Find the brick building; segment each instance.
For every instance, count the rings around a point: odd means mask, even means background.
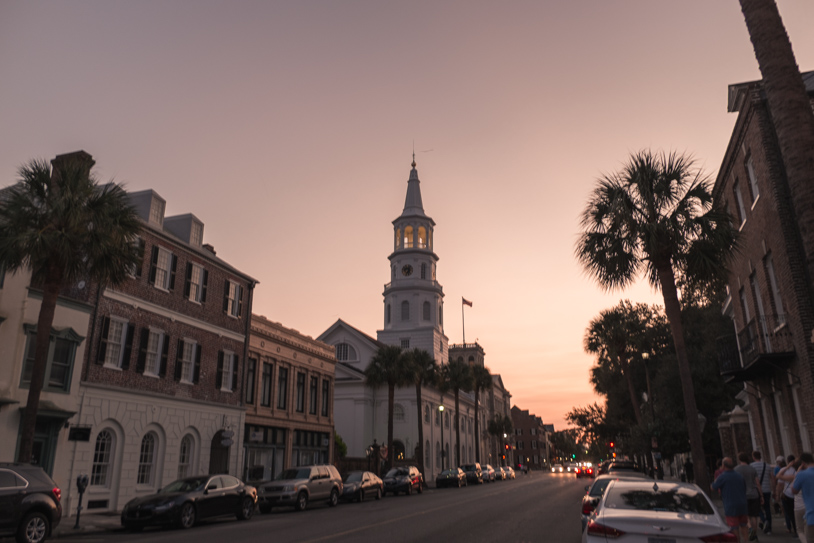
[[[742,413],[725,414],[718,422],[725,454],[733,455],[745,449],[762,450],[766,459],[812,449],[811,430],[814,423],[814,346],[811,341],[814,324],[814,305],[810,285],[813,270],[806,268],[805,254],[814,254],[814,240],[803,237],[796,219],[791,187],[785,173],[771,116],[760,81],[729,85],[728,110],[739,114],[715,183],[713,197],[727,207],[740,229],[741,246],[730,268],[727,299],[722,312],[733,320],[733,334],[719,341],[721,372],[731,380],[743,383],[743,390],[737,397],[743,403],[752,442],[743,439]],[[814,71],[803,75],[810,98],[814,96]]]
[[[71,424],[89,430],[88,438],[73,445],[70,480],[80,473],[89,474],[90,482],[85,498],[89,511],[118,510],[132,497],[149,494],[178,477],[202,473],[229,473],[241,476],[244,419],[243,383],[254,279],[217,257],[214,248],[203,243],[204,224],[192,214],[165,217],[166,202],[153,189],[128,194],[143,221],[143,262],[132,271],[132,278],[116,288],[104,288],[97,296],[87,335],[87,344],[78,414]],[[71,487],[66,496],[68,508],[75,489]]]
[[[286,467],[331,462],[333,458],[334,439],[333,400],[336,358],[335,348],[258,315],[252,315],[251,332],[245,384],[246,426],[243,442],[246,457],[243,477],[247,480],[267,480],[275,477]]]
[[[549,469],[549,454],[550,448],[547,429],[540,417],[530,414],[529,410],[522,410],[516,406],[511,407],[511,416],[515,431],[514,432],[512,449],[509,451],[512,455],[514,467],[528,465],[530,469],[535,470]]]

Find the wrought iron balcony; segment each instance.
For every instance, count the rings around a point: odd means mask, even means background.
[[[766,315],[752,319],[739,333],[718,338],[718,350],[721,373],[736,381],[748,381],[770,374],[777,365],[792,359],[795,352],[791,334],[784,315]]]

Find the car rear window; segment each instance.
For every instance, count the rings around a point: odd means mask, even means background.
[[[597,480],[593,485],[590,490],[589,495],[593,497],[601,497],[605,490],[609,484],[613,479],[604,479],[600,480]]]
[[[690,488],[674,488],[660,489],[657,484],[650,486],[618,486],[609,490],[605,500],[605,507],[615,509],[657,511],[664,511],[682,513],[691,513],[709,515],[713,514],[712,506],[702,493]]]

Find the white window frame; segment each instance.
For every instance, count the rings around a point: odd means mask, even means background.
[[[173,253],[167,249],[159,246],[155,267],[155,279],[154,286],[159,289],[165,291],[169,291],[170,280],[172,271],[172,261]],[[166,269],[161,266],[166,264]]]
[[[179,445],[178,478],[179,479],[184,478],[190,475],[190,470],[192,466],[194,453],[194,448],[195,444],[192,435],[186,434],[182,439]]]
[[[197,303],[201,303],[203,287],[204,268],[197,264],[191,263],[191,269],[189,289],[189,301]]]
[[[190,245],[197,247],[202,247],[203,229],[203,225],[192,220],[190,230]]]
[[[109,488],[113,464],[116,436],[114,432],[108,428],[104,428],[97,436],[94,442],[94,449],[91,472],[88,485],[103,488]],[[102,442],[103,446],[101,452],[99,446]],[[104,439],[101,443],[99,438]]]
[[[747,170],[747,176],[749,180],[751,191],[753,197],[752,202],[752,209],[760,196],[759,189],[756,174],[754,170],[754,166],[753,159],[751,153],[747,157],[745,164],[746,172]]]
[[[137,469],[137,477],[136,484],[142,486],[152,486],[154,485],[158,447],[158,437],[154,432],[150,431],[141,439],[139,458]]]
[[[182,366],[182,370],[180,382],[187,384],[194,384],[194,372],[196,349],[199,348],[197,341],[185,338],[183,340],[184,347],[181,359]]]
[[[128,329],[129,321],[116,317],[110,317],[107,337],[106,340],[104,367],[112,369],[121,369],[126,343],[126,337]],[[117,334],[114,329],[114,326],[121,327]]]
[[[786,316],[784,311],[784,307],[779,287],[777,281],[773,261],[772,253],[770,251],[765,258],[767,274],[774,303],[775,309],[777,313],[777,319],[776,326],[779,328],[786,324]]]
[[[224,350],[223,353],[223,364],[221,372],[221,386],[220,390],[226,392],[233,392],[232,383],[232,376],[234,369],[235,355],[232,351]]]
[[[239,285],[235,282],[229,280],[229,289],[228,300],[227,315],[237,318],[239,317],[239,302],[238,297]]]
[[[166,340],[166,336],[163,331],[150,327],[147,346],[145,355],[144,370],[143,374],[147,376],[159,377],[159,374],[164,343]],[[154,351],[150,349],[155,349]]]
[[[746,222],[747,218],[744,203],[739,181],[737,179],[733,186],[733,190],[735,194],[736,200],[736,204],[740,213],[741,225],[740,223],[739,229],[742,229]]]
[[[165,202],[157,198],[153,197],[151,201],[149,216],[149,222],[161,226],[163,226],[164,215],[165,211]]]
[[[394,422],[405,422],[406,420],[404,407],[399,403],[394,404],[393,417]]]

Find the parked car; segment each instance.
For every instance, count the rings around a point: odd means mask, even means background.
[[[564,468],[563,468],[562,464],[554,464],[551,469],[552,474],[553,473],[560,473],[564,472]]]
[[[499,466],[498,466],[494,468],[495,472],[495,480],[500,480],[502,481],[506,479],[506,475],[503,467]]]
[[[368,497],[374,497],[378,500],[383,497],[384,489],[384,485],[382,479],[372,472],[366,471],[355,471],[347,473],[342,479],[343,485],[343,492],[341,496],[344,500],[363,502]]]
[[[126,504],[121,514],[121,523],[124,528],[134,531],[139,531],[147,526],[160,525],[176,525],[182,528],[190,528],[199,520],[230,515],[234,515],[241,520],[249,520],[253,515],[257,501],[257,493],[255,487],[245,484],[235,477],[223,474],[192,477],[177,480],[164,487],[156,493],[132,499]]]
[[[592,484],[585,486],[586,494],[582,497],[581,512],[581,529],[583,532],[590,516],[593,512],[611,481],[628,479],[633,480],[641,479],[634,473],[629,474],[605,474],[596,476]]]
[[[436,488],[449,487],[457,487],[459,488],[467,485],[467,477],[462,468],[450,468],[442,471],[436,478]]]
[[[593,466],[584,466],[576,468],[576,478],[581,478],[586,477],[591,478],[595,477],[595,472]]]
[[[612,480],[582,534],[582,543],[604,543],[610,538],[628,541],[701,541],[734,542],[738,541],[705,493],[696,484],[647,480]]]
[[[411,495],[414,490],[419,493],[423,493],[424,481],[423,477],[416,466],[399,466],[390,470],[384,477],[384,494],[391,493],[396,496],[399,492],[403,492],[407,495]]]
[[[274,480],[258,484],[258,500],[260,512],[267,513],[271,511],[272,507],[281,505],[292,506],[298,511],[305,510],[311,501],[326,500],[329,506],[336,506],[343,491],[343,482],[336,468],[332,465],[313,465],[288,468],[279,474]]]
[[[506,479],[515,479],[516,475],[515,471],[512,467],[508,466],[507,466],[503,468],[506,476]]]
[[[46,472],[40,467],[28,464],[12,463],[0,463],[0,537],[15,535],[19,543],[40,543],[50,536],[53,529],[59,524],[62,515],[61,490]]]
[[[494,482],[496,479],[496,475],[495,470],[490,464],[485,464],[482,469],[483,481],[488,482]]]
[[[466,464],[461,467],[465,474],[467,479],[467,483],[479,484],[483,484],[483,474],[481,466],[479,463],[474,463],[472,464]]]
[[[614,461],[609,464],[607,469],[607,473],[622,473],[620,472],[629,473],[633,472],[644,474],[639,465],[633,462],[629,461]]]

